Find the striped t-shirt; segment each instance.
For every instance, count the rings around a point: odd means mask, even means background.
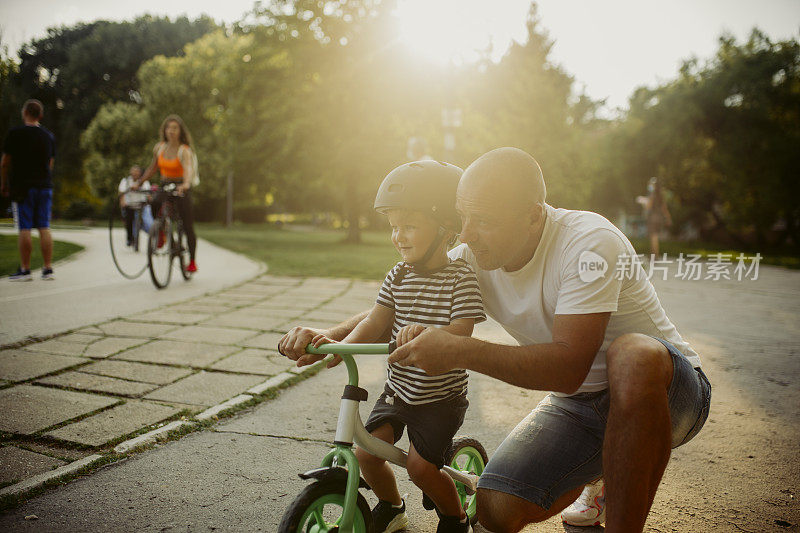
[[[387,275],[378,294],[377,303],[394,310],[394,319],[391,336],[393,341],[402,327],[412,324],[427,326],[447,326],[455,319],[470,318],[479,322],[486,319],[476,276],[471,266],[464,259],[457,259],[437,271],[423,275],[416,272],[406,262],[399,262]],[[441,375],[430,376],[420,369],[392,363],[388,369],[388,386],[407,404],[422,404],[466,394],[467,388],[467,372],[462,369],[456,369]]]

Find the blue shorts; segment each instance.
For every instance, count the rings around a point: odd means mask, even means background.
[[[29,230],[35,228],[49,228],[50,224],[53,193],[52,188],[30,188],[27,192],[24,200],[20,202],[14,202],[12,203],[15,226],[20,230]]]
[[[562,494],[602,477],[602,449],[609,408],[609,390],[576,394],[568,397],[561,397],[550,394],[509,434],[491,458],[479,480],[478,488],[495,490],[523,498],[547,510]],[[711,396],[711,385],[702,370],[694,368],[685,356],[669,343],[657,338],[667,348],[672,357],[674,369],[668,396],[672,429],[672,448],[677,447],[691,440],[702,428],[708,416]]]

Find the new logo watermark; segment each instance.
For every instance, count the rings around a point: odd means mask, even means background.
[[[603,277],[608,269],[608,262],[600,255],[592,251],[586,251],[582,252],[579,258],[579,277],[584,282],[589,283]]]
[[[737,255],[722,253],[711,254],[706,257],[696,254],[681,254],[676,258],[668,258],[665,253],[660,256],[622,253],[616,259],[613,271],[608,274],[619,280],[632,279],[659,279],[666,280],[670,277],[683,280],[709,280],[714,281],[725,280],[738,281],[758,279],[760,262],[763,257],[758,253],[751,257],[741,253]],[[587,284],[604,277],[609,270],[609,264],[604,258],[595,252],[587,250],[580,253],[578,266],[580,279]],[[670,268],[674,263],[677,272],[671,273]]]

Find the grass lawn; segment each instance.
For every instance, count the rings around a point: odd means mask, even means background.
[[[6,276],[16,272],[19,266],[18,238],[17,235],[0,235],[0,276]],[[53,263],[83,249],[83,247],[77,244],[61,241],[54,241],[53,258]],[[31,269],[41,269],[43,264],[42,260],[40,247],[38,238],[34,231],[33,242],[33,248],[31,260]]]
[[[266,224],[241,224],[229,229],[217,224],[197,224],[198,235],[220,246],[264,262],[269,266],[269,273],[277,275],[354,278],[361,279],[382,280],[388,271],[400,258],[390,241],[390,231],[381,232],[373,231],[362,232],[362,244],[343,244],[345,232],[332,230],[278,229]],[[202,265],[201,251],[197,262]]]
[[[220,246],[264,262],[269,266],[269,273],[279,275],[358,278],[363,279],[382,280],[388,270],[400,259],[389,239],[389,232],[367,231],[362,233],[363,243],[356,245],[343,243],[344,231],[292,228],[278,229],[268,224],[239,224],[230,229],[218,224],[197,224],[198,235]],[[662,241],[660,249],[671,257],[677,257],[679,253],[707,256],[719,252],[730,254],[735,258],[739,252],[708,244]],[[761,264],[772,264],[796,269],[800,268],[800,256],[762,254]],[[632,241],[638,253],[647,253],[649,245],[646,239],[637,239]],[[756,254],[747,252],[747,258]]]

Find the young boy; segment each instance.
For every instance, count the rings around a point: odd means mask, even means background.
[[[438,327],[460,335],[471,336],[475,322],[486,320],[475,273],[464,260],[450,261],[446,253],[461,225],[454,206],[457,185],[462,172],[458,167],[435,161],[418,161],[400,166],[387,175],[380,187],[374,205],[375,209],[387,216],[392,229],[392,241],[403,259],[386,276],[373,309],[342,342],[376,342],[391,325],[393,338],[399,346],[413,339],[428,327]],[[444,463],[444,455],[463,420],[468,405],[466,370],[456,370],[437,376],[429,376],[420,369],[390,364],[386,384],[365,425],[370,434],[394,444],[408,426],[410,444],[406,466],[411,480],[436,503],[440,517],[438,533],[469,531],[469,524],[451,478],[440,470]],[[394,532],[406,527],[405,503],[399,494],[391,468],[384,460],[357,448],[356,452],[364,477],[380,500],[372,512],[376,532]],[[322,334],[311,340],[315,346],[332,341]],[[339,364],[337,359],[328,366]]]

